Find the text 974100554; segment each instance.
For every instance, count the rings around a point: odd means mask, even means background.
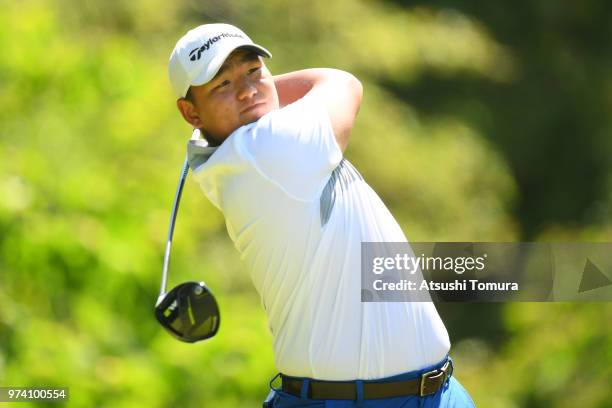
[[[68,388],[44,387],[0,387],[0,402],[14,402],[37,401],[66,401],[68,398]]]

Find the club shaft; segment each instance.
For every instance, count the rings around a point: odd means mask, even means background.
[[[167,284],[167,274],[169,266],[170,257],[172,241],[175,223],[185,180],[189,170],[188,161],[187,157],[186,157],[182,168],[176,192],[171,215],[166,246],[165,250],[162,274],[162,279],[160,292],[160,296],[165,295]]]

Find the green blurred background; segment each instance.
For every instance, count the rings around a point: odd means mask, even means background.
[[[180,35],[198,24],[222,21],[238,25],[275,55],[268,65],[274,74],[310,67],[334,67],[353,72],[364,84],[363,104],[346,154],[386,203],[411,241],[610,241],[612,206],[612,3],[602,0],[533,2],[309,0],[256,2],[122,0],[0,0],[0,386],[70,386],[70,407],[258,407],[267,393],[267,380],[276,373],[264,311],[230,241],[222,218],[190,179],[187,183],[176,230],[169,284],[202,279],[216,292],[224,318],[216,338],[196,345],[181,344],[161,329],[153,318],[170,209],[190,129],[176,109],[166,72],[169,54]],[[508,304],[437,304],[449,331],[458,377],[481,407],[611,407],[612,393],[612,303],[516,303]]]

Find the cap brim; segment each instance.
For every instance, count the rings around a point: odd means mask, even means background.
[[[225,61],[231,53],[238,49],[242,49],[242,48],[251,50],[264,57],[268,58],[272,58],[272,54],[265,48],[256,44],[249,43],[245,44],[238,44],[234,47],[229,48],[225,52],[221,53],[214,58],[209,65],[207,70],[202,71],[199,75],[195,77],[191,83],[194,86],[200,86],[205,84],[212,80],[215,76]]]

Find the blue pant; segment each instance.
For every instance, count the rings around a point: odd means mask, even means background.
[[[451,375],[440,389],[434,394],[422,397],[414,395],[384,399],[366,400],[317,400],[299,397],[286,393],[271,385],[272,390],[268,398],[272,398],[269,407],[278,408],[295,408],[299,407],[318,408],[429,408],[437,407],[444,408],[457,407],[455,408],[476,407],[468,393],[456,379]],[[421,374],[442,366],[446,360],[446,358],[441,362],[429,367],[385,378],[385,380],[408,380],[416,378],[420,378]]]

